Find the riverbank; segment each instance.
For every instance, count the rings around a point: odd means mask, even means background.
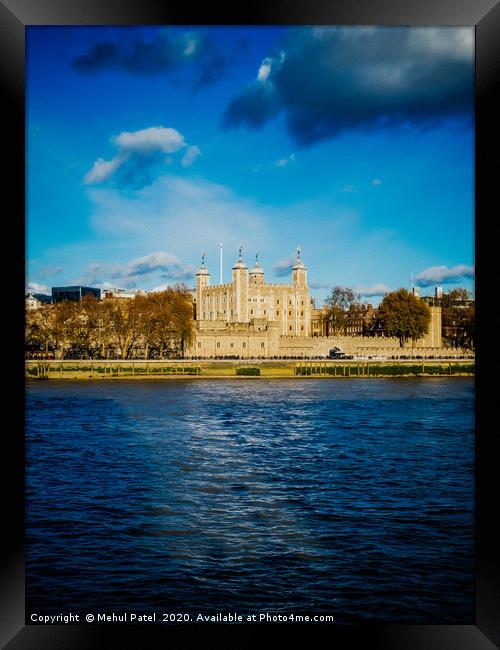
[[[306,378],[339,378],[422,377],[447,376],[473,376],[475,372],[474,360],[413,359],[399,360],[314,360],[228,360],[184,361],[180,360],[146,361],[102,361],[76,360],[54,361],[25,361],[25,375],[27,380],[58,379],[97,380],[138,379],[142,380],[155,379],[238,378],[244,379],[301,377]]]

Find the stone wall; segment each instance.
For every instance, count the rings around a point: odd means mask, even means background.
[[[454,357],[469,356],[471,353],[459,348],[444,348],[440,346],[425,345],[429,337],[413,343],[411,341],[400,347],[398,339],[386,337],[358,337],[354,336],[312,337],[280,336],[279,325],[267,323],[267,328],[262,320],[250,324],[229,324],[225,327],[216,327],[208,328],[205,323],[197,330],[194,344],[186,353],[186,358],[201,357],[206,358],[227,357],[250,358],[295,357],[304,358],[327,357],[331,349],[336,347],[348,355],[369,357],[378,356],[389,357],[416,356],[450,356]]]

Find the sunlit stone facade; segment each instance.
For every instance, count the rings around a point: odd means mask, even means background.
[[[336,345],[349,354],[359,354],[365,349],[379,349],[400,348],[397,339],[375,340],[371,337],[357,336],[332,337],[324,335],[323,310],[315,308],[307,284],[307,269],[298,250],[291,272],[291,284],[266,283],[264,272],[256,256],[255,264],[250,271],[244,261],[241,248],[239,256],[232,268],[231,282],[222,284],[210,285],[211,278],[203,256],[201,265],[196,274],[196,287],[194,292],[195,312],[195,340],[185,356],[205,358],[269,358],[286,356],[301,357],[327,356],[330,349]],[[441,348],[440,315],[434,307],[429,335],[414,345],[418,347]]]
[[[199,331],[232,324],[245,324],[254,328],[272,323],[277,327],[280,336],[309,336],[311,332],[311,313],[312,305],[307,284],[307,269],[300,257],[299,250],[292,271],[292,284],[269,284],[265,282],[264,272],[257,259],[250,272],[242,257],[240,249],[240,255],[232,269],[232,282],[225,284],[210,285],[210,274],[203,261],[196,275],[196,324]]]

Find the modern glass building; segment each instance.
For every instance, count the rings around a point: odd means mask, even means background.
[[[89,294],[100,300],[101,294],[101,290],[98,288],[79,286],[67,286],[63,287],[52,287],[52,303],[60,302],[64,300],[79,301],[85,296]]]

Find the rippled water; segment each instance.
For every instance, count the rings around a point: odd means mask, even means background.
[[[27,539],[27,612],[50,613],[98,611],[288,613],[329,613],[340,623],[380,621],[443,623],[473,623],[474,576],[474,382],[466,378],[417,380],[181,380],[130,382],[35,382],[27,387]]]

